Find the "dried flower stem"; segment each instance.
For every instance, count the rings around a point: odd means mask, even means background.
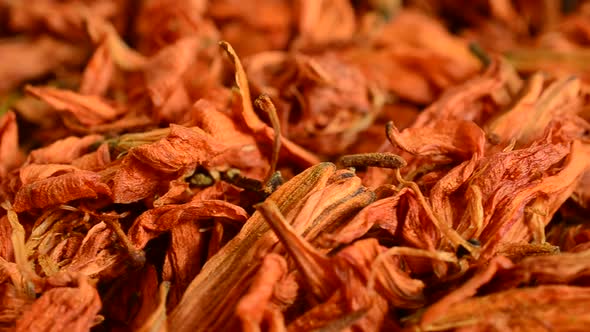
[[[490,57],[482,47],[478,43],[474,42],[473,42],[469,44],[469,49],[471,53],[479,59],[485,69],[486,68],[491,64],[491,59]]]
[[[135,248],[125,233],[122,229],[120,224],[117,219],[121,216],[116,216],[103,214],[99,216],[100,220],[104,222],[114,231],[121,243],[126,249],[133,263],[133,265],[138,267],[143,265],[146,260],[144,252]]]
[[[407,165],[406,161],[401,157],[395,154],[391,153],[365,153],[359,154],[345,155],[339,159],[338,164],[344,167],[360,167],[358,166],[367,167],[367,166],[384,168],[397,169],[403,167]]]

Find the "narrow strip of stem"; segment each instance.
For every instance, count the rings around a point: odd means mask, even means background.
[[[104,214],[99,216],[99,219],[109,226],[110,229],[114,231],[122,245],[125,247],[132,261],[134,266],[143,266],[146,260],[144,252],[135,248],[123,230],[118,220],[117,219],[119,216],[106,215]]]
[[[386,152],[384,153],[369,153],[346,155],[341,157],[338,162],[341,166],[346,167],[369,167],[367,166],[384,168],[397,169],[403,167],[407,165],[406,161],[401,157],[395,154]]]
[[[491,64],[491,59],[490,57],[484,49],[478,43],[474,42],[473,42],[469,44],[469,50],[473,55],[479,59],[485,69],[486,68]]]

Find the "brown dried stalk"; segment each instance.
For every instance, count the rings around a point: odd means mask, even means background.
[[[407,165],[407,164],[403,158],[399,156],[392,153],[365,153],[361,154],[346,155],[339,158],[338,164],[344,167],[377,167],[395,169],[403,167]]]

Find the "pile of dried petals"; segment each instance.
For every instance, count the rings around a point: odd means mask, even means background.
[[[32,1],[0,1],[0,281],[0,330],[5,331],[397,331],[585,331],[590,324],[590,77],[590,2],[546,0],[408,1],[390,0],[215,0],[40,0]]]

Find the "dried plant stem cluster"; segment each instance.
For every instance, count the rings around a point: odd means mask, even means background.
[[[29,2],[0,1],[0,181],[0,331],[181,331],[587,331],[590,321],[590,71],[587,65],[590,24],[590,1],[418,1],[283,0],[231,1],[38,0]]]

